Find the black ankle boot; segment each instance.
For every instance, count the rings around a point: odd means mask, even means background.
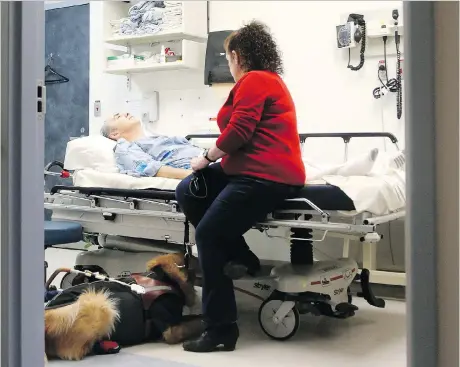
[[[260,261],[256,255],[250,250],[248,253],[241,257],[237,259],[228,262],[224,267],[224,274],[228,277],[233,280],[237,280],[242,278],[246,275],[251,275],[249,276],[255,277],[260,270]]]
[[[233,322],[233,324],[224,325],[216,327],[208,327],[206,331],[201,334],[201,336],[196,339],[187,341],[182,344],[185,351],[200,353],[206,353],[216,351],[232,351],[235,349],[237,341],[239,337],[239,330],[237,324]]]

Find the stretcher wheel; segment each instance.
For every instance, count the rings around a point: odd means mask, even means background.
[[[296,307],[293,307],[286,316],[280,323],[276,324],[273,318],[283,302],[282,300],[274,299],[267,299],[262,304],[259,309],[258,317],[260,326],[264,333],[269,337],[275,340],[282,341],[290,339],[298,330],[300,322],[300,316]]]
[[[83,283],[87,283],[89,282],[89,278],[83,275],[75,274],[71,273],[67,273],[62,279],[60,284],[60,288],[64,290],[69,288]]]

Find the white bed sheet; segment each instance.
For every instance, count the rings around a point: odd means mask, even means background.
[[[97,187],[121,189],[153,189],[174,191],[180,181],[181,180],[157,177],[133,177],[125,174],[117,173],[102,172],[91,169],[76,170],[73,175],[73,182],[74,186],[83,187]]]

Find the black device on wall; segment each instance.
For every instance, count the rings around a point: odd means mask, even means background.
[[[220,83],[234,83],[234,80],[230,72],[225,54],[224,43],[225,39],[234,31],[225,31],[209,32],[208,37],[206,50],[205,69],[204,81],[205,85],[210,85]]]
[[[352,71],[356,71],[360,70],[363,66],[365,61],[365,55],[364,57],[366,46],[366,23],[363,15],[359,14],[350,14],[348,18],[348,22],[354,22],[355,28],[354,32],[352,36],[356,44],[361,42],[360,57],[360,61],[358,65],[354,66],[350,64],[351,58],[351,52],[349,48],[349,58],[347,67]]]

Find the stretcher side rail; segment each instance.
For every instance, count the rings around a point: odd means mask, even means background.
[[[175,200],[175,192],[171,191],[159,190],[152,189],[140,190],[118,189],[114,188],[88,187],[68,186],[61,185],[57,185],[50,190],[50,194],[54,194],[58,193],[62,191],[76,191],[87,196],[98,195],[116,196],[125,198],[144,199],[152,199],[163,200],[168,201]]]
[[[174,192],[166,192],[158,190],[131,190],[85,187],[63,186],[54,186],[45,203],[45,207],[52,210],[57,209],[78,210],[84,212],[99,212],[106,215],[110,212],[113,215],[122,214],[137,216],[144,216],[160,218],[177,221],[186,221],[185,216],[180,211],[175,200]],[[353,223],[334,222],[330,220],[329,214],[326,221],[322,210],[304,209],[294,210],[276,210],[274,215],[269,215],[265,221],[258,223],[257,228],[269,227],[274,228],[282,227],[287,228],[301,228],[321,231],[345,233],[360,235],[375,233],[376,229],[376,225],[371,223],[364,224],[362,215],[358,214],[360,221],[353,217]],[[132,199],[142,201],[149,199],[163,200],[169,203],[171,211],[157,210],[150,210],[142,209],[132,205]],[[84,199],[94,202],[89,206],[85,206],[59,203],[57,205],[51,198],[56,195],[73,197],[76,194],[84,195]],[[127,208],[100,207],[95,199],[103,198],[111,201],[114,197],[121,198],[128,204]],[[275,213],[290,213],[289,219],[279,219]],[[315,214],[322,219],[318,222],[313,219]]]
[[[396,137],[392,133],[386,132],[334,132],[332,133],[300,133],[299,136],[300,141],[303,143],[309,138],[342,138],[345,143],[349,143],[352,138],[376,138],[381,137],[390,139],[393,144],[397,145],[398,141]],[[214,139],[218,138],[220,134],[190,134],[185,137],[187,140],[198,139],[204,139],[208,138],[210,139]]]
[[[49,190],[51,195],[64,191],[72,191],[97,199],[101,196],[107,196],[124,198],[126,200],[130,199],[137,200],[144,200],[148,199],[153,200],[162,200],[168,203],[175,201],[175,192],[162,190],[152,189],[139,190],[93,187],[82,187],[58,185]],[[293,202],[303,203],[303,204],[308,205],[308,209],[304,207],[300,208],[292,208],[297,211],[297,213],[302,214],[302,211],[313,209],[317,215],[320,215],[323,223],[328,223],[330,220],[330,214],[324,211],[311,200],[310,199],[299,197],[301,198],[291,198],[286,200],[286,203]],[[175,211],[179,208],[175,203],[174,210]],[[278,213],[283,209],[279,208]],[[132,203],[133,207],[136,204]]]
[[[153,189],[138,190],[126,189],[118,189],[95,187],[84,187],[57,185],[52,188],[50,192],[51,196],[59,193],[66,192],[66,195],[70,195],[69,192],[77,193],[85,196],[86,200],[97,199],[102,199],[133,203],[130,200],[137,200],[143,202],[153,202],[158,203],[158,200],[164,201],[165,205],[172,206],[173,211],[180,210],[175,199],[175,193],[172,191],[168,191]],[[327,215],[321,208],[315,205],[313,201],[302,198],[297,199],[287,199],[286,202],[295,201],[299,200],[307,204],[310,208],[295,208],[289,209],[279,208],[274,212],[279,213],[285,213],[314,216],[320,216],[323,223],[329,223],[331,216],[335,217],[354,218],[354,223],[358,222],[359,225],[368,225],[373,226],[401,218],[405,216],[405,211],[401,211],[381,216],[374,216],[367,212],[354,215],[342,215],[336,211],[328,211]],[[137,209],[134,205],[130,209]]]
[[[375,225],[354,224],[330,222],[326,223],[316,221],[299,219],[293,220],[284,220],[268,219],[255,226],[256,229],[268,230],[270,228],[287,228],[292,229],[299,228],[347,234],[353,234],[358,236],[363,235],[374,234],[376,229]],[[141,210],[137,209],[111,208],[98,207],[67,204],[56,204],[52,202],[45,202],[44,207],[51,210],[71,210],[83,212],[94,212],[99,213],[104,216],[115,215],[145,216],[159,218],[170,221],[188,222],[183,213],[166,211]]]

